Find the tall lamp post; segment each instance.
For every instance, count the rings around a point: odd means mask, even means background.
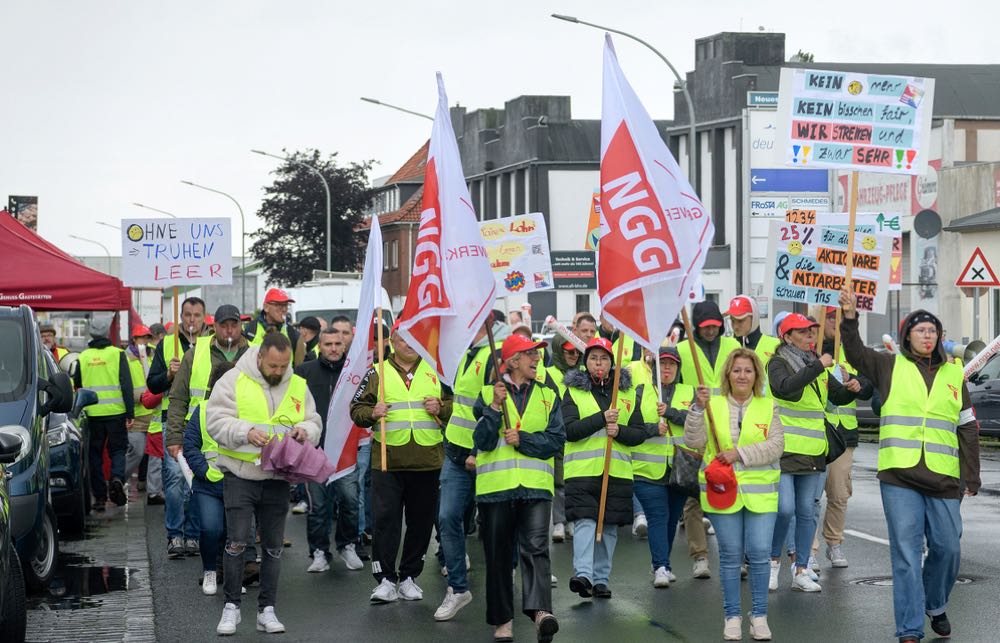
[[[108,248],[102,243],[93,239],[85,238],[74,234],[70,234],[69,237],[75,239],[91,243],[100,246],[105,252],[107,256],[108,266],[108,274],[111,275],[112,271],[111,262],[112,264],[111,254]]]
[[[425,119],[433,121],[434,117],[418,112],[384,102],[377,99],[366,97],[360,97],[360,100],[373,104],[382,106]]]
[[[676,69],[666,57],[649,43],[639,37],[623,31],[585,21],[572,16],[557,14],[551,14],[553,18],[598,29],[609,32],[618,34],[642,44],[653,52],[665,63],[676,78],[677,83],[684,96],[689,114],[688,153],[689,160],[689,180],[693,185],[695,181],[696,161],[695,151],[697,147],[696,142],[696,121],[693,101],[688,89],[686,80],[682,78]]]
[[[245,308],[247,304],[246,299],[246,262],[245,241],[246,233],[244,212],[240,204],[234,197],[227,193],[220,190],[202,185],[186,180],[181,180],[181,183],[221,195],[229,199],[235,204],[239,211],[241,219],[241,256],[242,266],[241,271],[242,291],[240,308],[241,312],[246,312]]]
[[[157,212],[168,216],[173,218],[177,218],[177,216],[170,212],[149,206],[137,202],[133,202],[132,205],[142,208]]]
[[[288,156],[281,156],[252,148],[251,152],[257,154],[270,157],[295,164],[305,168],[318,177],[321,181],[325,191],[326,199],[326,271],[329,273],[332,269],[332,235],[331,212],[331,196],[328,182],[326,178],[319,169],[307,163],[292,158]]]

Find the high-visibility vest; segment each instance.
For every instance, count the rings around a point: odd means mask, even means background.
[[[173,336],[169,335],[164,337],[163,343],[163,353],[164,361],[169,373],[169,365],[171,360],[175,358],[182,359],[185,351],[181,350],[181,344],[178,338],[176,345],[179,353],[175,351],[175,341]],[[161,413],[165,418],[169,405],[169,386],[163,397],[161,407]]]
[[[767,364],[776,353],[781,341],[776,337],[765,335],[761,335],[757,345],[754,349],[754,351],[760,359],[766,371]]]
[[[839,424],[844,430],[857,430],[858,426],[857,415],[857,404],[856,399],[845,405],[838,406],[833,404],[828,400],[826,404],[826,419],[831,425],[836,426]],[[844,359],[839,364],[851,375],[857,375],[857,370]],[[834,365],[827,369],[830,376],[834,376],[834,369],[838,368],[838,365]]]
[[[405,445],[413,439],[420,446],[433,446],[441,443],[443,439],[442,431],[435,418],[425,411],[423,401],[425,397],[441,398],[441,384],[435,372],[424,359],[419,361],[408,389],[396,367],[387,363],[384,372],[385,403],[389,405],[389,410],[385,418],[386,445],[397,447]],[[380,431],[373,430],[373,437],[380,442]]]
[[[577,441],[566,441],[564,449],[564,479],[603,476],[607,433],[605,427],[583,440]],[[609,475],[621,479],[629,480],[633,479],[630,447],[623,445],[613,439]],[[592,393],[575,388],[568,388],[568,392],[577,406],[580,418],[586,418],[602,412]],[[637,411],[636,389],[632,388],[627,391],[619,390],[616,407],[619,411],[618,427],[627,425],[633,412]]]
[[[205,458],[208,465],[208,470],[206,476],[209,481],[214,482],[218,482],[223,479],[223,475],[217,466],[217,461],[219,449],[217,442],[207,433],[207,403],[202,402],[198,407],[201,437],[202,442],[201,451]]]
[[[268,397],[263,388],[257,381],[241,372],[236,380],[235,393],[238,418],[251,424],[255,428],[267,433],[269,437],[280,439],[297,424],[304,421],[306,397],[308,393],[306,381],[300,376],[292,375],[285,394],[282,400],[272,413],[268,414]],[[227,449],[218,444],[218,453],[241,461],[254,462],[260,460],[261,448],[249,444],[233,449]]]
[[[686,339],[678,344],[677,349],[681,357],[681,382],[697,387],[698,379],[694,361],[691,357],[691,348],[693,344],[704,381],[704,385],[710,389],[713,396],[721,394],[721,383],[724,364],[729,354],[740,347],[739,343],[733,337],[721,336],[719,350],[714,366],[709,366],[708,360],[700,346],[690,339]]]
[[[560,399],[564,396],[566,391],[565,378],[565,372],[554,366],[549,369],[549,374],[559,393]]]
[[[189,420],[197,408],[205,401],[212,370],[211,351],[211,345],[214,340],[214,335],[198,337],[194,350],[191,373],[189,381],[189,391],[188,410],[184,420]]]
[[[60,346],[57,346],[52,349],[55,360],[57,365],[59,364],[63,357],[65,357],[70,351],[64,347]]]
[[[784,453],[814,456],[825,454],[828,449],[826,434],[826,409],[828,398],[828,373],[824,370],[818,378],[804,387],[800,399],[794,402],[776,398],[772,401],[777,406],[784,433]]]
[[[705,469],[716,457],[714,440],[708,435],[704,459],[699,472],[700,500],[703,511],[707,512],[728,514],[737,512],[744,508],[753,513],[776,513],[778,506],[778,491],[780,476],[780,460],[758,467],[751,467],[738,462],[733,463],[738,490],[735,502],[731,507],[724,509],[714,508],[707,502]],[[772,398],[753,396],[740,425],[739,447],[765,441],[775,410]],[[713,396],[709,402],[717,431],[716,435],[721,450],[734,449],[730,432],[730,413],[727,397]],[[711,432],[706,417],[706,432]]]
[[[646,364],[645,360],[631,361],[626,367],[631,374],[633,387],[643,384],[648,387],[653,385],[653,375],[650,367]]]
[[[85,408],[87,415],[93,417],[99,417],[121,415],[126,412],[119,378],[121,350],[113,345],[101,349],[89,348],[80,353],[79,361],[82,386],[95,392],[98,398],[98,402]]]
[[[312,353],[314,357],[319,358],[320,354],[319,344],[318,343],[311,349],[311,353]]]
[[[635,341],[630,337],[619,331],[618,338],[612,344],[612,360],[617,358],[619,342],[623,344],[621,352],[622,356],[620,365],[615,365],[624,368],[628,366],[632,361],[635,345]]]
[[[666,472],[668,464],[672,461],[676,445],[683,445],[683,428],[667,421],[668,431],[666,435],[648,438],[640,445],[631,447],[632,467],[634,475],[653,480],[661,480]],[[694,398],[694,386],[676,383],[669,407],[681,411],[688,410]],[[652,396],[654,421],[658,422],[655,406],[657,398]],[[646,405],[642,404],[644,418],[647,417]]]
[[[473,449],[473,434],[476,424],[476,420],[473,414],[473,407],[481,391],[485,384],[484,380],[488,363],[491,358],[489,346],[483,346],[471,358],[463,360],[464,370],[458,374],[453,389],[454,394],[452,415],[445,430],[445,436],[449,443],[467,449]]]
[[[554,494],[554,458],[544,460],[527,456],[514,447],[507,444],[503,436],[503,423],[501,423],[496,449],[488,451],[478,451],[476,459],[476,495],[481,496],[516,489],[520,487],[543,490]],[[509,419],[518,430],[525,433],[544,432],[548,426],[550,414],[558,403],[556,392],[549,387],[534,383],[531,388],[523,413],[519,413],[509,394],[506,398],[505,403]],[[488,406],[493,402],[493,386],[483,386],[480,393]]]
[[[923,454],[927,467],[933,472],[957,478],[960,474],[957,427],[962,405],[963,372],[960,366],[945,362],[938,369],[929,393],[924,379],[915,364],[901,355],[896,355],[888,398],[882,404],[879,437],[878,470],[915,467]]]
[[[147,389],[146,378],[146,374],[143,361],[126,350],[127,363],[129,367],[133,388],[133,395],[137,400]],[[146,409],[140,402],[135,402],[134,407],[134,417],[142,417],[154,414],[156,409]]]
[[[153,434],[162,433],[163,428],[162,411],[163,405],[161,401],[161,405],[152,410],[152,415],[147,432],[149,434]]]
[[[265,336],[267,334],[265,326],[261,325],[259,319],[248,323],[246,330],[247,334],[251,328],[255,330],[253,337],[249,341],[249,346],[258,346],[262,344]],[[279,330],[282,335],[291,340],[287,330],[287,324],[282,323]],[[290,363],[294,357],[295,345],[292,343],[290,354]]]

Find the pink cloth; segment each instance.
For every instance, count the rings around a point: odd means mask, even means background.
[[[293,484],[311,481],[324,484],[337,470],[327,457],[324,451],[309,444],[300,443],[286,435],[274,436],[263,448],[261,455],[261,468],[266,471],[275,473]]]

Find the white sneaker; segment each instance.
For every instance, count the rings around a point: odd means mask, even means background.
[[[772,636],[767,620],[767,616],[751,616],[750,625],[750,632],[752,639],[760,641],[767,641],[771,640]]]
[[[241,621],[240,608],[232,603],[226,603],[220,620],[216,630],[218,635],[226,636],[235,634],[237,627]]]
[[[819,577],[808,565],[805,569],[807,574],[812,581],[818,582]],[[791,561],[790,566],[790,573],[792,582],[794,582],[796,575],[796,563]]]
[[[348,570],[359,570],[363,568],[363,563],[356,553],[356,547],[353,543],[347,545],[338,552]]]
[[[742,620],[739,616],[725,619],[723,640],[742,640]]]
[[[706,535],[712,536],[716,534],[715,529],[711,522],[708,518],[703,517],[703,524],[706,531]]]
[[[558,585],[558,577],[553,574],[549,575],[551,576],[550,581],[551,587],[557,587]]]
[[[776,591],[778,588],[778,584],[780,568],[780,562],[772,559],[770,562],[770,570],[769,583],[768,585],[769,591]]]
[[[826,556],[831,562],[833,568],[848,568],[848,561],[845,554],[842,549],[842,545],[838,544],[839,545],[827,546],[826,552]]]
[[[471,570],[471,560],[468,554],[466,554],[465,557],[466,572],[472,571]]]
[[[566,535],[567,539],[572,539],[574,536],[574,526],[572,522],[566,524]]]
[[[561,543],[565,541],[566,535],[566,531],[564,523],[558,523],[554,525],[552,533],[552,541],[554,542]]]
[[[291,513],[299,515],[307,513],[308,509],[308,504],[304,499],[295,504],[291,509]]]
[[[803,572],[797,573],[793,579],[792,590],[810,593],[819,592],[823,589],[818,583],[811,578],[809,574],[804,571]]]
[[[472,595],[470,591],[455,593],[452,587],[448,587],[444,599],[439,607],[434,614],[435,621],[447,621],[452,619],[458,612],[463,607],[469,604],[472,599]]]
[[[400,598],[410,601],[422,600],[423,596],[423,590],[416,584],[412,578],[408,577],[399,585],[398,592]]]
[[[665,588],[670,586],[670,580],[666,568],[661,566],[654,571],[653,576],[653,586],[657,588]]]
[[[395,584],[387,579],[383,579],[379,585],[372,592],[370,599],[372,603],[381,604],[389,603],[397,601],[399,597]]]
[[[324,551],[318,549],[313,552],[313,558],[312,562],[307,569],[307,573],[314,573],[325,572],[330,569],[329,564]]]
[[[707,579],[711,578],[711,574],[708,561],[706,557],[700,557],[695,559],[693,567],[693,577],[697,579]]]
[[[648,531],[648,524],[644,513],[640,513],[635,515],[632,528],[632,536],[640,538],[646,538]]]
[[[811,555],[810,556],[807,564],[808,568],[815,572],[820,573],[820,566],[815,556]]]
[[[268,606],[262,611],[258,613],[256,627],[257,631],[269,633],[285,633],[285,627],[277,618],[273,606]]]
[[[217,593],[217,583],[216,572],[212,571],[204,572],[203,576],[202,589],[204,595],[213,596]]]
[[[676,582],[677,582],[677,578],[675,574],[671,570],[667,570],[667,577],[670,583],[672,584]]]

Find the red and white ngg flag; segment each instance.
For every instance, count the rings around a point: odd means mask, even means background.
[[[439,72],[437,79],[439,100],[433,127],[426,166],[421,218],[415,247],[412,275],[398,331],[408,344],[433,366],[443,381],[453,383],[461,360],[475,334],[490,312],[495,295],[496,283],[487,256],[467,187],[453,130],[443,80]]]
[[[660,136],[652,120],[621,71],[609,34],[604,51],[602,125],[601,132],[601,201],[602,231],[597,256],[598,290],[604,316],[639,343],[654,351],[666,336],[702,269],[715,231],[711,218]]]

